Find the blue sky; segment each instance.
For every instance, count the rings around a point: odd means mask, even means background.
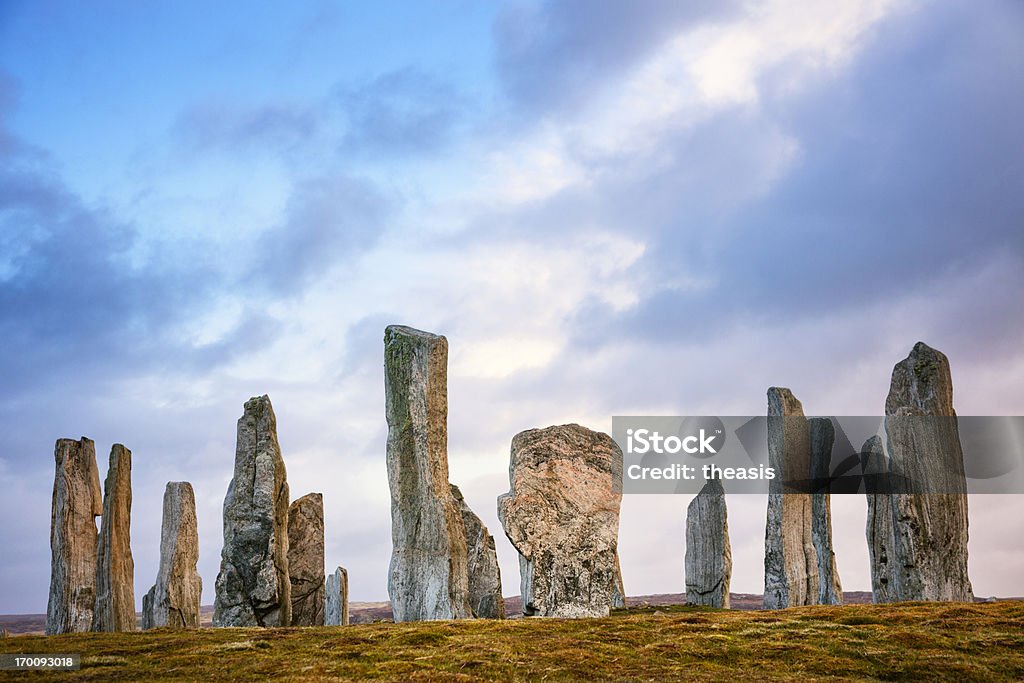
[[[102,471],[112,442],[124,442],[134,453],[136,595],[141,599],[156,574],[161,493],[167,480],[189,480],[196,486],[205,602],[210,602],[221,550],[220,508],[231,472],[235,422],[247,397],[268,392],[274,402],[294,498],[314,489],[325,493],[329,566],[348,566],[354,600],[385,599],[390,530],[384,451],[382,336],[385,324],[408,324],[449,336],[450,476],[496,536],[506,596],[518,593],[518,563],[496,520],[495,497],[507,489],[508,443],[521,429],[573,421],[608,431],[614,414],[762,414],[769,385],[791,386],[809,414],[880,413],[892,368],[920,338],[950,355],[960,414],[1024,414],[1024,229],[1024,9],[1018,2],[708,2],[556,0],[494,4],[454,0],[434,3],[0,3],[0,435],[0,515],[21,522],[0,528],[0,612],[43,612],[49,573],[48,527],[54,439],[86,435],[96,440]],[[628,496],[623,506],[621,542],[624,579],[631,594],[681,591],[685,497]],[[972,497],[971,570],[978,594],[1022,594],[1024,497]],[[734,496],[729,500],[737,591],[761,592],[764,499]],[[847,590],[868,588],[863,499],[834,501],[839,568]]]

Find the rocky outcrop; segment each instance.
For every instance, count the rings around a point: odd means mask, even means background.
[[[810,472],[810,438],[808,425],[801,404],[788,388],[771,387],[768,391],[768,439],[769,465],[776,471],[776,478],[770,482],[765,541],[765,574],[764,607],[770,610],[817,603],[819,585],[817,556],[812,538],[812,508],[808,485]]]
[[[386,415],[388,427],[387,462],[391,501],[393,551],[389,569],[388,589],[395,621],[472,618],[473,612],[470,601],[467,546],[462,516],[450,489],[447,456],[447,341],[444,337],[402,326],[388,326],[384,335]]]
[[[47,635],[88,631],[92,624],[96,593],[97,546],[98,537],[95,518],[102,514],[102,497],[93,441],[84,437],[78,441],[67,439],[58,439],[55,446],[55,478],[53,487],[50,542],[51,548],[51,576],[46,625]]]
[[[322,493],[311,493],[291,503],[288,516],[288,567],[291,586],[291,625],[296,626],[324,626],[325,591],[324,564],[324,514]]]
[[[460,490],[455,485],[451,485],[451,491],[462,516],[467,547],[467,564],[470,604],[474,616],[480,618],[505,618],[504,600],[501,591],[501,580],[494,539],[477,515],[468,507]]]
[[[288,521],[289,494],[285,467],[277,437],[276,419],[269,397],[265,395],[246,401],[243,416],[238,420],[234,475],[229,485],[223,508],[223,527],[224,541],[220,571],[217,578],[213,621],[215,626],[289,626],[291,621],[291,601],[288,562]]]
[[[886,401],[886,448],[889,457],[887,472],[890,495],[868,497],[875,510],[869,513],[868,537],[874,587],[887,578],[886,588],[875,593],[876,602],[896,600],[973,601],[973,592],[968,573],[968,507],[962,449],[953,404],[953,389],[949,362],[945,355],[919,341],[907,358],[894,366],[889,394]],[[887,512],[877,508],[889,505]]]
[[[498,514],[507,536],[520,555],[522,607],[524,615],[567,617],[607,616],[615,600],[616,583],[621,594],[622,589],[616,561],[621,491],[615,482],[621,482],[622,453],[610,436],[573,424],[524,431],[512,439],[510,466],[510,491],[498,498]]]
[[[347,570],[342,567],[338,567],[335,572],[326,578],[326,592],[325,625],[329,626],[338,625],[349,625],[348,577]]]
[[[812,540],[817,560],[818,578],[818,593],[816,603],[821,604],[842,604],[843,596],[832,540],[831,504],[829,486],[832,452],[835,439],[835,428],[830,418],[812,418],[808,420],[810,444],[810,466],[813,491],[811,495]]]
[[[687,603],[729,609],[732,560],[728,529],[725,492],[720,480],[709,480],[687,507],[686,526],[685,572]]]
[[[109,632],[132,631],[137,630],[134,589],[134,564],[130,546],[130,525],[132,498],[131,481],[132,452],[120,444],[114,444],[109,457],[108,473],[104,486],[103,511],[97,551],[96,600],[92,623],[92,630]]]
[[[160,548],[160,562],[155,584],[143,598],[143,629],[166,627],[178,629],[199,628],[202,581],[197,569],[199,551],[195,499],[192,485],[187,482],[169,482],[164,492]]]

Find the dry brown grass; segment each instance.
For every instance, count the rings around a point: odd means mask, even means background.
[[[128,634],[77,634],[54,637],[22,636],[0,640],[0,653],[82,653],[81,671],[27,674],[0,674],[0,680],[123,681],[154,680],[229,681],[271,678],[278,680],[662,680],[666,679],[721,680],[911,679],[977,681],[1024,680],[1024,601],[974,605],[912,603],[878,606],[810,607],[768,612],[725,611],[683,607],[662,607],[619,611],[605,619],[574,620],[534,619],[363,625],[308,629],[208,629],[184,632],[161,630]]]

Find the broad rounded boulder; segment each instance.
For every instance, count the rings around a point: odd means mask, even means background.
[[[525,431],[513,437],[509,470],[511,490],[498,498],[498,514],[507,536],[520,555],[522,607],[524,615],[567,617],[607,616],[622,590],[617,567],[617,549],[621,496],[622,452],[611,436],[574,424]]]

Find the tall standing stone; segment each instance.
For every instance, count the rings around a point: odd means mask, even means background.
[[[162,519],[159,568],[155,584],[143,598],[143,629],[166,627],[178,629],[199,628],[202,581],[197,569],[199,555],[197,521],[193,488],[189,482],[168,482],[164,492]]]
[[[470,602],[474,616],[481,618],[494,618],[501,619],[505,617],[504,600],[501,591],[501,580],[494,539],[480,519],[467,505],[461,492],[456,485],[451,485],[451,490],[461,514],[465,530],[468,558],[467,564]]]
[[[348,577],[347,570],[339,566],[334,573],[327,576],[326,583],[325,625],[329,626],[340,625],[349,625]]]
[[[322,493],[311,493],[291,503],[288,516],[288,566],[291,585],[291,626],[324,626],[325,593],[324,560],[324,514]]]
[[[498,498],[498,514],[507,536],[520,555],[522,608],[525,615],[568,617],[607,616],[615,600],[616,584],[622,593],[621,580],[617,567],[617,546],[621,498],[622,452],[610,436],[574,424],[522,431],[512,439],[510,466],[510,491]]]
[[[102,514],[102,496],[95,456],[95,446],[92,440],[83,437],[78,441],[67,439],[58,439],[55,446],[55,477],[53,490],[50,539],[51,551],[51,578],[47,614],[46,631],[48,635],[90,630],[95,605],[98,534],[94,517]]]
[[[891,544],[887,569],[881,570],[881,556],[872,555],[872,570],[888,577],[892,585],[876,596],[876,600],[973,601],[973,592],[968,573],[968,513],[967,490],[962,450],[953,402],[953,389],[949,362],[946,355],[918,341],[907,358],[894,366],[886,408],[886,429],[889,485],[894,492],[874,503],[891,506],[888,513],[875,511],[875,525],[868,529],[868,547],[874,552],[886,542]],[[878,528],[878,520],[892,524],[892,532]],[[897,486],[896,481],[909,483]]]
[[[828,484],[830,480],[832,451],[835,439],[835,430],[831,419],[820,417],[808,419],[810,444],[810,465],[814,491],[811,495],[812,519],[812,540],[817,559],[818,577],[818,588],[817,603],[834,605],[843,604],[843,594],[832,541],[832,530],[830,492]]]
[[[728,609],[730,605],[730,586],[732,565],[731,550],[728,532],[727,511],[724,487],[718,479],[708,481],[688,505],[686,520],[685,576],[687,603]]]
[[[265,395],[246,401],[243,416],[238,420],[234,475],[228,488],[223,507],[223,525],[224,541],[220,571],[217,578],[213,621],[215,626],[289,626],[291,621],[291,601],[288,561],[288,525],[289,493],[285,467],[277,437],[276,418],[269,397]]]
[[[97,552],[97,593],[92,625],[92,631],[120,632],[137,630],[134,590],[134,564],[130,546],[130,525],[132,498],[131,481],[132,452],[121,444],[114,444],[110,453],[107,477],[104,486],[103,510]]]
[[[386,414],[388,427],[387,463],[391,500],[393,554],[390,563],[388,589],[395,621],[471,618],[467,544],[462,516],[449,486],[447,454],[447,367],[448,345],[445,337],[402,326],[388,326],[384,334]]]
[[[768,439],[769,465],[776,471],[776,478],[770,482],[766,527],[764,608],[769,609],[815,604],[818,596],[818,561],[812,537],[812,514],[811,495],[807,493],[810,474],[810,434],[802,406],[789,389],[772,387],[768,391]]]

